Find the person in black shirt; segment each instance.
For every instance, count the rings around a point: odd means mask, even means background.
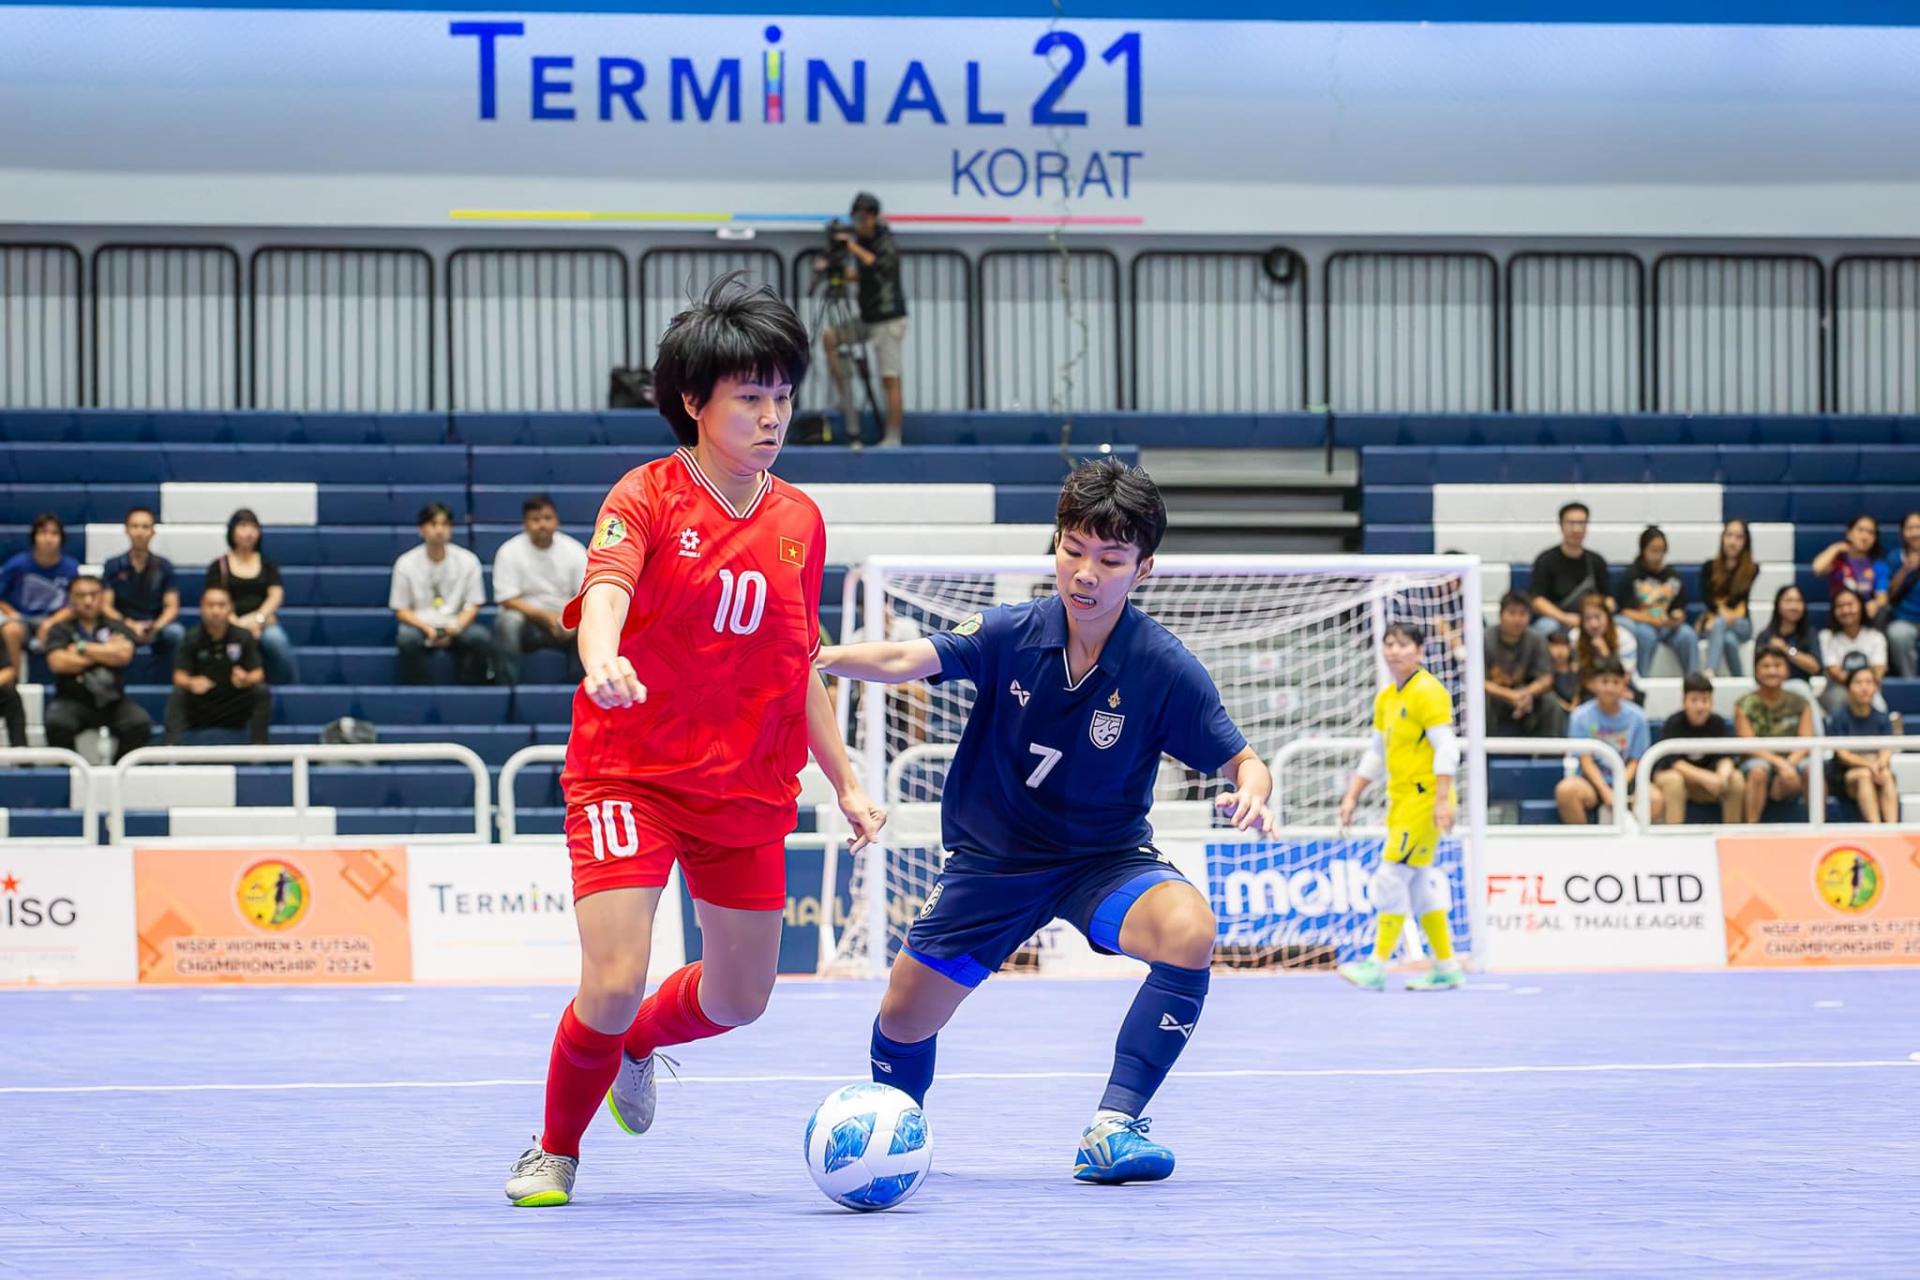
[[[909,315],[902,287],[900,257],[889,227],[881,218],[881,205],[876,196],[863,192],[856,195],[851,208],[852,230],[835,234],[857,264],[855,275],[858,297],[859,321],[842,332],[829,327],[822,330],[821,341],[835,385],[844,389],[843,372],[838,366],[837,345],[843,339],[858,344],[872,342],[886,401],[885,445],[899,445],[903,422],[902,353]]]
[[[46,647],[48,664],[55,677],[55,694],[46,704],[44,718],[48,745],[73,751],[80,732],[105,726],[116,740],[115,761],[147,743],[153,726],[146,712],[124,690],[125,669],[135,654],[133,635],[124,624],[104,615],[104,586],[97,576],[83,575],[73,580],[69,590],[70,617],[55,624],[48,634]]]
[[[1590,516],[1587,506],[1573,501],[1559,510],[1560,544],[1539,554],[1532,567],[1528,590],[1536,617],[1532,626],[1543,634],[1579,629],[1579,603],[1590,592],[1606,596],[1610,588],[1609,568],[1603,556],[1584,548]],[[1608,612],[1616,610],[1613,599],[1607,596]]]
[[[1676,825],[1686,822],[1686,802],[1719,803],[1725,823],[1738,823],[1743,817],[1744,785],[1737,781],[1734,757],[1713,753],[1664,758],[1656,763],[1651,808],[1655,822]],[[1660,741],[1681,738],[1728,738],[1736,735],[1725,719],[1713,710],[1713,686],[1707,674],[1695,672],[1683,679],[1683,709],[1668,718],[1661,731]]]
[[[178,745],[199,730],[246,730],[253,744],[266,744],[272,704],[266,685],[261,650],[252,633],[232,623],[232,602],[229,593],[215,585],[204,590],[200,606],[201,624],[188,634],[178,654],[166,714],[167,741]]]
[[[1498,623],[1487,629],[1484,642],[1486,710],[1486,733],[1490,736],[1552,737],[1564,732],[1565,716],[1553,694],[1554,670],[1545,639],[1529,628],[1529,600],[1519,592],[1509,592],[1501,600]]]
[[[157,656],[170,663],[185,633],[177,619],[181,608],[173,563],[149,550],[157,528],[154,513],[146,507],[135,507],[128,511],[124,524],[131,550],[106,561],[101,574],[107,591],[103,612],[126,624],[139,647],[151,647]]]
[[[0,721],[4,722],[7,733],[7,745],[11,747],[29,746],[26,735],[24,707],[18,691],[20,668],[11,662],[6,646],[0,644]]]

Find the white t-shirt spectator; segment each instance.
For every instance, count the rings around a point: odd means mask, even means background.
[[[1824,666],[1844,669],[1846,656],[1856,652],[1863,654],[1870,666],[1884,669],[1888,663],[1888,652],[1886,634],[1877,628],[1863,626],[1857,635],[1849,638],[1842,630],[1834,629],[1824,630],[1820,633],[1821,657]]]
[[[458,614],[470,605],[477,606],[485,603],[485,591],[481,564],[477,556],[465,548],[449,543],[441,560],[435,561],[429,557],[426,545],[422,544],[406,552],[395,562],[388,605],[393,610],[409,609],[433,626],[451,626]]]
[[[549,547],[543,551],[535,546],[527,533],[521,532],[499,547],[493,565],[493,590],[496,601],[503,605],[516,598],[533,607],[558,614],[578,592],[585,576],[588,557],[586,549],[578,540],[562,532],[556,532]]]

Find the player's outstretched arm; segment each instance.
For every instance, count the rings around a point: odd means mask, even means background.
[[[1217,797],[1216,806],[1223,810],[1231,810],[1233,827],[1238,830],[1273,831],[1275,824],[1268,805],[1273,785],[1271,774],[1252,746],[1243,749],[1223,766],[1223,772],[1234,778],[1234,790]]]
[[[887,811],[868,796],[846,753],[832,702],[819,675],[810,672],[807,696],[807,726],[809,750],[835,790],[840,810],[852,827],[849,852],[856,852],[874,840],[887,821]]]
[[[823,647],[815,663],[820,669],[829,674],[890,684],[906,683],[938,675],[942,669],[942,661],[932,641],[925,638],[902,642],[875,642]]]
[[[581,604],[578,648],[584,671],[583,688],[594,705],[607,709],[631,706],[646,701],[646,689],[638,680],[630,662],[619,654],[620,637],[631,603],[631,594],[614,583],[602,582],[591,586]]]

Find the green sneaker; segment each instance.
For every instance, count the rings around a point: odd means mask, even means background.
[[[1450,962],[1443,966],[1432,968],[1428,972],[1408,979],[1405,990],[1418,992],[1441,991],[1460,988],[1465,985],[1464,971],[1457,962]]]
[[[516,1161],[505,1189],[507,1198],[517,1207],[553,1207],[569,1203],[578,1168],[577,1158],[548,1153],[536,1143]]]
[[[1339,966],[1337,972],[1339,976],[1363,990],[1384,991],[1386,966],[1380,961],[1370,956],[1360,960]]]

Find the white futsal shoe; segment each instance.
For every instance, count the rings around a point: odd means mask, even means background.
[[[645,1059],[637,1060],[623,1052],[620,1069],[607,1095],[608,1108],[619,1127],[630,1135],[644,1134],[654,1122],[657,1102],[656,1063],[664,1062],[670,1070],[677,1064],[658,1053],[648,1055]]]
[[[547,1152],[535,1142],[515,1163],[505,1190],[506,1197],[517,1207],[550,1207],[569,1204],[578,1169],[578,1159]]]

